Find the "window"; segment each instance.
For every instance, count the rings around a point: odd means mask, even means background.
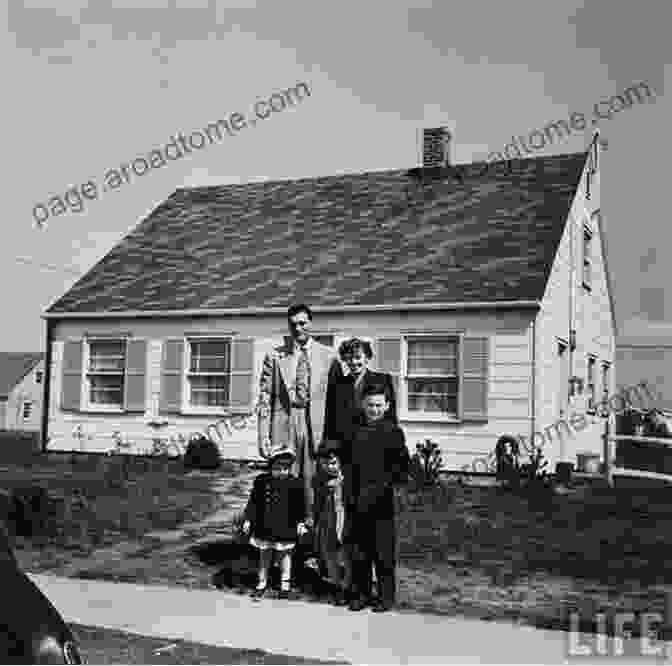
[[[588,410],[591,411],[595,409],[596,401],[595,371],[596,360],[594,357],[588,357],[587,364],[587,379],[588,405]]]
[[[88,366],[87,370],[88,392],[89,406],[96,406],[123,408],[125,367],[126,363],[126,340],[89,340],[88,347]]]
[[[592,285],[592,262],[591,251],[592,231],[586,226],[584,226],[583,233],[583,273],[582,280],[584,288],[590,290]]]
[[[610,365],[608,362],[603,362],[602,367],[602,389],[603,397],[607,399],[610,389],[610,385],[609,383],[610,379],[609,375]]]
[[[330,334],[316,334],[312,337],[318,342],[329,347],[334,347],[334,335]]]
[[[32,411],[32,402],[30,401],[25,401],[23,404],[23,409],[22,416],[24,421],[30,419]]]
[[[229,339],[191,339],[188,346],[189,358],[187,377],[188,381],[188,405],[192,407],[219,408],[228,406],[230,401],[231,365],[231,343]]]
[[[564,418],[568,408],[569,397],[571,392],[571,388],[569,382],[569,371],[567,357],[567,352],[568,346],[566,342],[562,341],[557,341],[557,357],[556,355],[558,389],[556,410],[559,418]]]
[[[36,383],[40,384],[41,382],[42,384],[43,376],[43,371],[39,370],[36,371],[35,379]]]
[[[406,371],[407,407],[409,413],[430,413],[458,417],[458,389],[459,385],[458,360],[459,338],[447,338],[431,337],[414,338],[407,338],[407,366]]]

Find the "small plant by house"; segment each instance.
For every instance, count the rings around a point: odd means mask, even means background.
[[[511,435],[503,435],[498,440],[495,448],[496,468],[496,477],[504,486],[513,490],[521,490],[527,493],[533,493],[550,487],[550,475],[547,470],[548,462],[541,447],[531,445],[523,440],[523,448],[522,452],[518,439]]]
[[[411,456],[410,475],[417,487],[429,487],[438,485],[440,472],[443,463],[442,458],[442,453],[437,443],[428,438],[423,441],[416,444],[416,452]]]
[[[520,481],[520,450],[518,441],[513,435],[503,435],[498,439],[495,450],[496,472],[496,477],[504,486],[512,488],[518,488]]]
[[[550,489],[551,476],[547,470],[548,462],[545,458],[542,448],[529,446],[528,452],[528,460],[520,465],[520,475],[522,484],[525,490],[529,493],[535,493],[539,491]]]
[[[244,533],[243,528],[243,524],[245,520],[244,512],[240,512],[233,516],[232,522],[233,540],[237,543],[246,543],[249,541],[249,537]]]
[[[221,464],[221,455],[219,449],[215,443],[207,437],[202,435],[191,440],[188,445],[184,457],[184,465],[185,469],[213,470],[219,468]]]

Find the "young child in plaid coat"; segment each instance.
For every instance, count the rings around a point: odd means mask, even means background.
[[[351,583],[351,563],[350,550],[344,543],[348,527],[348,520],[346,515],[347,491],[340,458],[340,442],[332,440],[325,440],[317,453],[318,459],[318,471],[313,480],[314,494],[313,516],[314,532],[314,547],[317,554],[321,572],[330,585],[330,601],[335,605],[344,605],[348,602],[346,597]]]
[[[250,543],[260,551],[259,576],[257,586],[252,596],[257,599],[265,595],[268,582],[268,576],[274,553],[278,554],[281,570],[281,583],[280,598],[289,598],[292,560],[292,555],[297,542],[297,537],[307,533],[305,496],[302,482],[291,474],[291,468],[296,455],[289,449],[281,449],[270,456],[270,472],[261,473],[254,481],[252,491],[244,514],[243,533],[250,534]]]

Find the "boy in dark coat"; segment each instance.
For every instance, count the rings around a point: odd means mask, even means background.
[[[389,407],[389,396],[385,385],[372,384],[365,389],[363,397],[364,416],[347,449],[350,463],[347,471],[346,510],[352,523],[345,540],[352,544],[353,554],[353,577],[349,606],[351,610],[360,611],[367,603],[370,594],[371,566],[375,565],[379,594],[372,610],[379,612],[388,610],[394,605],[396,591],[395,564],[394,485],[405,482],[408,477],[410,459],[403,432],[399,426],[384,417]]]
[[[253,594],[254,598],[261,598],[265,593],[268,581],[268,575],[274,552],[278,553],[281,570],[281,585],[280,598],[289,598],[292,556],[298,538],[307,532],[305,495],[302,482],[291,474],[291,467],[296,456],[291,449],[281,449],[270,456],[271,471],[262,474],[255,478],[244,516],[243,532],[247,534],[251,533],[250,544],[260,550],[260,563],[258,584]]]

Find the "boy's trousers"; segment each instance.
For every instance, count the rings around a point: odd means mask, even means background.
[[[379,519],[357,516],[356,523],[356,534],[353,545],[353,595],[364,599],[370,594],[371,584],[371,567],[375,564],[379,597],[382,602],[390,605],[394,603],[396,591],[395,572],[396,552],[395,525],[394,518],[387,518]]]

